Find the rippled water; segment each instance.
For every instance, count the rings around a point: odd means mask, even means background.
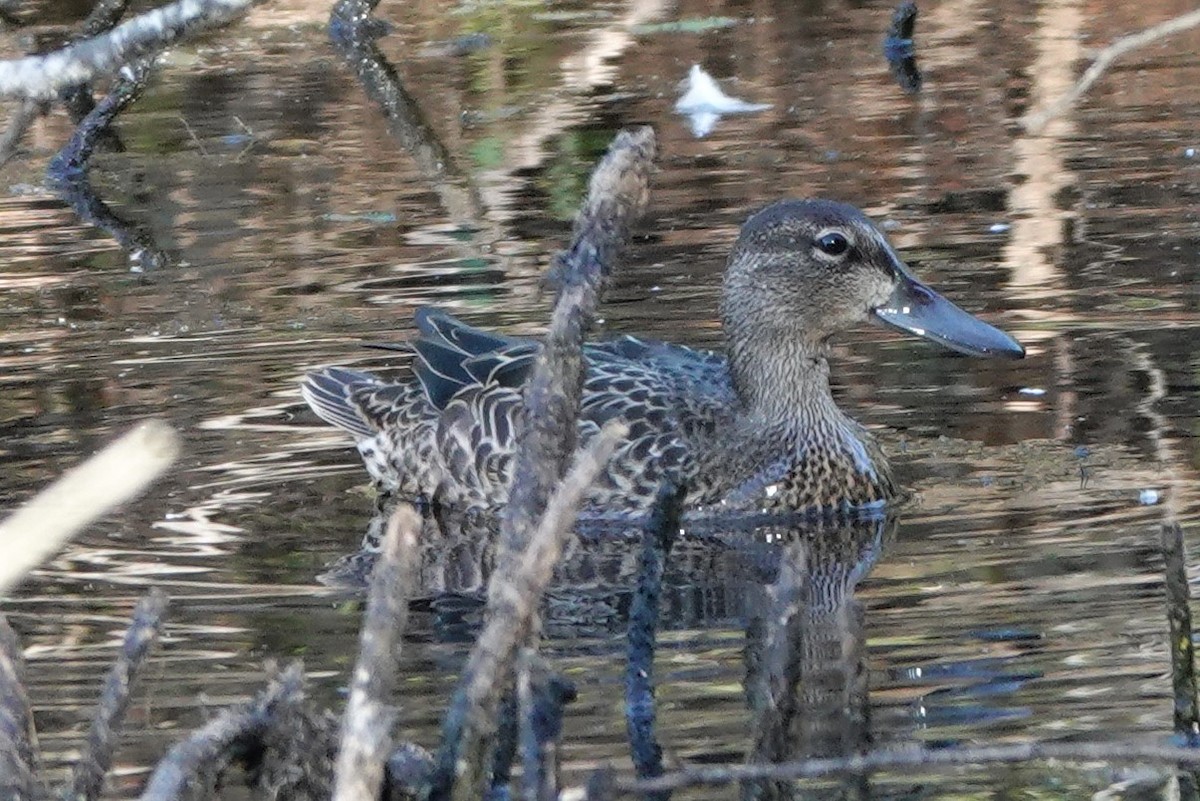
[[[414,307],[434,301],[472,323],[518,333],[539,332],[549,308],[536,280],[564,238],[591,165],[622,125],[652,123],[662,152],[650,214],[604,311],[604,329],[719,346],[715,309],[724,255],[750,210],[780,196],[822,194],[866,207],[924,279],[1028,345],[1022,363],[975,362],[871,328],[837,343],[834,368],[840,402],[881,435],[915,497],[857,585],[870,690],[870,734],[877,743],[1166,738],[1171,728],[1170,680],[1157,527],[1165,507],[1139,503],[1142,489],[1167,493],[1186,531],[1194,530],[1200,264],[1200,33],[1186,34],[1123,59],[1079,107],[1035,138],[1018,133],[1016,118],[1069,85],[1093,47],[1191,7],[1188,2],[922,2],[916,40],[926,88],[912,97],[893,83],[879,46],[892,11],[889,3],[509,2],[382,4],[396,29],[379,41],[472,190],[430,183],[326,41],[327,1],[277,0],[234,29],[174,52],[117,126],[128,151],[98,156],[92,178],[113,210],[142,226],[177,263],[159,271],[132,273],[125,253],[41,188],[45,163],[71,130],[61,114],[40,120],[0,180],[0,507],[11,508],[112,435],[153,414],[173,423],[188,443],[180,466],[145,497],[93,528],[26,582],[4,609],[27,643],[42,749],[60,766],[78,745],[91,701],[136,597],[153,584],[172,593],[171,623],[132,712],[112,797],[136,796],[146,769],[181,731],[258,686],[262,660],[303,657],[317,699],[337,704],[354,654],[360,612],[353,594],[327,584],[329,566],[356,549],[374,511],[361,468],[343,436],[317,422],[298,398],[297,379],[317,364],[383,365],[360,341],[407,338]],[[671,572],[659,673],[660,731],[669,760],[740,761],[748,744],[743,659],[754,582],[683,553]],[[606,759],[628,767],[621,696],[625,588],[609,583],[637,561],[635,546],[605,543],[586,592],[566,596],[547,648],[581,690],[568,715],[566,768],[572,782]],[[437,721],[469,643],[474,604],[442,593],[468,589],[472,545],[431,567],[405,651],[402,722],[418,742],[435,745]],[[700,63],[733,95],[772,108],[723,119],[701,140],[672,107],[690,65]],[[1114,778],[1105,772],[1009,768],[956,775],[946,791],[1001,793],[1030,784],[1064,796],[1102,788]],[[930,794],[940,786],[897,776],[877,781],[878,795]],[[458,54],[444,44],[479,31],[471,50]],[[3,34],[7,52],[22,52],[16,33]]]

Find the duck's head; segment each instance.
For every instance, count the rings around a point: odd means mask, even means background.
[[[772,349],[789,347],[818,353],[832,334],[873,319],[968,355],[1014,359],[1024,357],[1024,349],[1012,337],[972,316],[917,280],[874,224],[859,210],[847,204],[822,200],[784,200],[753,214],[744,225],[728,262],[721,310],[735,360],[739,351],[760,349],[750,344],[756,341]]]

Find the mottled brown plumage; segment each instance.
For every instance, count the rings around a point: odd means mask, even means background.
[[[627,337],[586,345],[587,373],[578,432],[583,443],[611,419],[624,419],[631,432],[591,494],[589,514],[644,512],[665,477],[685,482],[693,514],[773,510],[843,511],[885,501],[897,492],[885,458],[870,434],[838,409],[828,388],[828,337],[873,317],[972,355],[1019,357],[1024,353],[1013,339],[956,308],[914,279],[878,230],[855,208],[826,200],[780,201],[749,218],[730,256],[720,304],[729,357],[670,344]],[[460,507],[494,508],[506,502],[522,412],[521,389],[538,344],[478,331],[441,312],[423,308],[415,317],[421,335],[410,347],[415,354],[414,379],[394,384],[368,374],[333,367],[308,375],[301,389],[318,416],[352,433],[372,475],[383,490]]]

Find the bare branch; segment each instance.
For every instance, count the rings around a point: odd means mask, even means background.
[[[371,581],[367,608],[360,636],[360,654],[354,670],[349,700],[343,717],[341,745],[337,761],[333,799],[337,801],[373,801],[379,798],[384,779],[385,765],[391,751],[392,701],[402,636],[407,621],[408,597],[414,586],[418,542],[422,521],[413,506],[401,503],[393,513]]]
[[[912,748],[881,750],[843,758],[818,758],[785,763],[732,765],[688,769],[651,779],[617,781],[616,793],[637,795],[696,786],[714,786],[748,782],[812,779],[838,775],[858,775],[899,768],[911,770],[1021,763],[1050,760],[1074,762],[1101,761],[1116,764],[1157,764],[1167,766],[1200,767],[1200,749],[1142,743],[1033,743],[1010,745],[938,749]]]
[[[467,664],[465,679],[446,716],[444,741],[430,798],[445,798],[452,792],[470,798],[467,787],[475,790],[474,797],[479,798],[490,753],[490,734],[495,726],[495,712],[503,686],[513,675],[515,655],[535,621],[539,604],[586,492],[606,464],[617,444],[629,432],[624,423],[614,422],[606,426],[577,456],[574,464],[551,499],[522,561],[511,560],[499,566],[489,585],[488,619]]]
[[[87,82],[98,75],[112,72],[128,61],[160,51],[171,44],[199,32],[224,25],[240,16],[260,0],[177,0],[170,5],[150,11],[131,19],[103,35],[85,40],[48,54],[0,62],[0,96],[18,96],[50,98],[63,88]]]
[[[265,692],[244,706],[227,710],[174,746],[158,764],[145,787],[140,801],[172,801],[188,797],[185,793],[202,782],[213,779],[229,762],[237,745],[249,741],[260,741],[285,707],[301,704],[304,678],[301,666],[297,662],[272,681]]]
[[[100,797],[106,775],[110,767],[134,684],[150,650],[158,639],[168,601],[167,595],[156,589],[152,590],[138,602],[130,626],[125,635],[118,659],[108,673],[81,755],[74,767],[69,798],[73,801],[94,801]]]
[[[1127,53],[1167,37],[1200,25],[1200,10],[1195,10],[1171,19],[1137,33],[1121,37],[1102,50],[1072,89],[1042,109],[1028,114],[1022,120],[1023,126],[1028,133],[1037,133],[1051,120],[1060,115],[1075,104],[1101,76],[1113,62]]]

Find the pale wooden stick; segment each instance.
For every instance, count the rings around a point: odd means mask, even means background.
[[[408,597],[413,588],[418,553],[417,543],[421,528],[421,518],[411,505],[400,504],[390,518],[379,561],[373,570],[366,613],[360,636],[360,650],[342,723],[341,746],[337,757],[333,801],[374,801],[379,798],[384,779],[385,765],[391,752],[392,701],[402,636],[407,621]]]
[[[119,505],[137,496],[178,457],[182,443],[177,433],[163,421],[151,420],[141,424],[80,465],[70,470],[0,524],[0,594],[5,593],[31,569],[41,563],[81,529]]]

